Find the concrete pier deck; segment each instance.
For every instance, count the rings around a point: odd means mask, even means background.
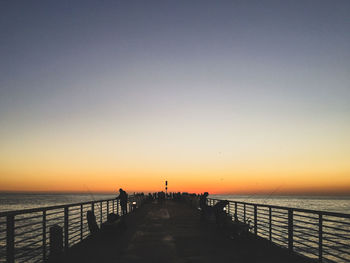
[[[262,262],[275,263],[288,262],[303,263],[312,261],[295,255],[291,255],[287,250],[272,245],[269,241],[256,238],[253,235],[245,240],[234,240],[218,229],[215,224],[200,221],[199,211],[184,203],[170,201],[160,204],[155,201],[144,205],[126,217],[127,229],[113,236],[106,238],[88,239],[70,250],[64,262],[117,262],[124,263],[128,262],[177,263],[189,263],[206,262],[210,263],[229,262]]]

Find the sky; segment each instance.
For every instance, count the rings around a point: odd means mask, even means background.
[[[169,191],[177,191],[243,194],[350,194],[350,0],[242,1],[185,1],[1,1],[0,9],[0,191],[93,192],[114,192],[121,187],[128,191],[159,191],[164,189],[164,181],[169,180]]]

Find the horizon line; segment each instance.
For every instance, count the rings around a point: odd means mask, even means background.
[[[350,191],[332,192],[310,192],[295,192],[273,193],[266,193],[262,192],[258,193],[254,192],[250,193],[249,192],[243,193],[221,192],[223,193],[216,192],[212,193],[209,192],[209,195],[222,195],[245,196],[350,196]],[[83,194],[90,195],[88,194],[109,195],[118,194],[117,191],[65,191],[64,190],[60,191],[30,191],[22,190],[24,191],[16,190],[0,190],[0,194]],[[143,193],[147,194],[150,193],[159,192],[157,191],[126,191],[129,193]],[[181,192],[179,193],[190,193],[201,194],[202,193],[189,192],[185,191]],[[172,194],[172,190],[167,192]],[[177,193],[180,191],[175,191],[173,193]]]

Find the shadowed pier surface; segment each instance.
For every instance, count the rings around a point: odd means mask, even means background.
[[[160,262],[178,263],[203,262],[279,262],[310,262],[302,257],[291,255],[285,250],[272,245],[267,241],[250,237],[242,241],[232,240],[223,232],[218,230],[214,224],[200,221],[199,213],[193,208],[183,203],[168,201],[163,204],[155,202],[146,204],[127,216],[127,230],[110,237],[87,240],[70,251],[68,262],[151,262],[155,263]]]

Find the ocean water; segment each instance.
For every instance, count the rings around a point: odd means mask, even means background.
[[[258,204],[273,205],[295,208],[311,209],[312,210],[325,211],[343,213],[350,214],[350,196],[264,196],[250,195],[252,196],[244,195],[211,195],[208,197],[213,198],[228,200],[245,202]]]
[[[0,196],[0,212],[15,210],[20,210],[24,209],[42,207],[60,205],[65,204],[69,204],[83,202],[109,199],[115,198],[118,194],[108,194],[110,195],[102,194],[35,194],[30,194],[6,193],[2,193]]]
[[[241,195],[210,195],[209,198],[214,198],[228,200],[239,201],[260,204],[276,205],[280,206],[298,208],[345,213],[350,214],[350,196],[273,196]],[[0,212],[14,210],[19,210],[23,209],[67,204],[115,198],[118,194],[14,194],[2,193],[0,196]]]

